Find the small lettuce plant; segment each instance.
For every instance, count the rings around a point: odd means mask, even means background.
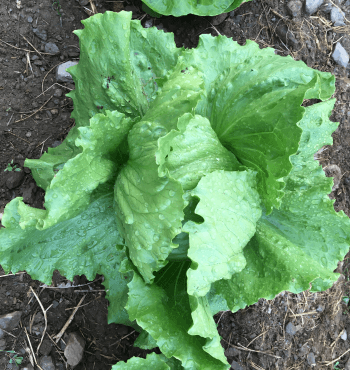
[[[263,298],[270,299],[283,290],[298,293],[309,288],[315,291],[327,289],[339,278],[333,271],[349,249],[350,224],[343,212],[336,213],[328,196],[332,183],[312,156],[322,146],[332,143],[331,134],[338,125],[329,121],[334,102],[334,76],[308,68],[303,62],[275,55],[272,48],[261,49],[250,40],[243,47],[223,36],[202,35],[197,48],[189,50],[175,47],[173,35],[153,28],[145,29],[126,12],[117,13],[107,12],[83,21],[85,28],[76,32],[80,39],[81,61],[69,70],[77,88],[68,95],[73,99],[75,125],[61,145],[50,149],[38,160],[25,160],[38,185],[45,190],[45,209],[35,209],[25,204],[21,198],[14,199],[5,207],[0,234],[0,264],[7,271],[25,270],[34,278],[50,284],[53,271],[57,269],[69,279],[84,273],[91,280],[98,274],[103,274],[109,302],[109,322],[129,325],[141,333],[134,345],[146,349],[159,348],[162,354],[151,354],[145,359],[136,358],[115,365],[113,369],[164,369],[221,370],[229,368],[212,315],[224,310],[236,311]],[[306,107],[302,106],[304,99],[319,99],[319,103]]]
[[[193,14],[201,16],[213,16],[229,12],[237,8],[244,2],[250,0],[199,0],[142,0],[144,4],[143,5],[144,10],[152,15],[160,16],[161,15],[170,15],[178,17],[189,14]]]

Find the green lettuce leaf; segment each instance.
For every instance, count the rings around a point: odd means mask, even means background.
[[[123,149],[123,144],[126,144],[126,136],[129,132],[133,123],[130,119],[125,119],[124,115],[115,111],[114,112],[106,111],[106,115],[102,114],[97,114],[90,121],[90,126],[79,128],[80,136],[76,140],[76,145],[82,147],[83,151],[68,161],[52,180],[46,191],[44,205],[47,211],[44,217],[38,221],[37,228],[42,229],[46,229],[54,225],[59,222],[72,218],[82,212],[90,204],[93,192],[97,189],[100,184],[104,184],[114,180],[120,165],[124,162],[127,157],[127,149]]]
[[[180,360],[184,369],[193,370],[205,370],[228,369],[229,366],[224,356],[222,346],[218,347],[219,337],[216,331],[216,338],[203,338],[195,333],[196,329],[192,329],[193,335],[190,335],[189,331],[193,325],[189,297],[186,291],[186,271],[190,262],[170,262],[165,268],[156,273],[156,277],[152,285],[145,284],[141,277],[135,272],[132,281],[128,284],[129,290],[129,296],[126,308],[131,320],[136,320],[138,324],[152,336],[162,352],[167,358],[174,357]],[[200,327],[196,320],[197,331],[212,335],[210,328]],[[199,313],[194,316],[200,317]]]
[[[85,275],[89,280],[93,280],[97,274],[103,274],[105,279],[103,284],[109,289],[107,296],[110,300],[109,315],[109,321],[132,325],[124,308],[127,300],[127,284],[133,276],[129,273],[122,274],[118,272],[120,264],[126,255],[123,249],[123,240],[117,230],[113,206],[113,193],[107,193],[96,200],[83,212],[74,218],[57,224],[46,230],[36,230],[37,219],[32,215],[35,210],[24,204],[21,198],[16,198],[9,203],[5,209],[2,221],[4,227],[1,231],[0,256],[1,264],[4,270],[14,272],[26,270],[31,277],[50,285],[54,270],[58,269],[67,279],[72,280],[75,275]],[[23,221],[30,217],[32,221],[25,222],[24,230],[22,227]]]
[[[212,283],[222,279],[229,279],[244,268],[246,263],[243,253],[243,249],[256,232],[256,223],[261,216],[260,200],[256,188],[255,172],[247,171],[241,172],[215,171],[201,179],[197,187],[190,194],[200,199],[195,212],[204,218],[204,222],[199,224],[189,221],[184,226],[182,230],[189,233],[189,246],[188,255],[194,263],[194,267],[190,268],[187,273],[188,279],[188,293],[198,297],[205,296],[208,292]]]
[[[134,357],[125,362],[120,361],[116,365],[112,366],[112,370],[138,370],[142,369],[163,370],[167,370],[171,369],[162,358],[161,356],[153,353],[147,355],[146,359]]]
[[[263,217],[257,224],[257,231],[254,237],[248,244],[243,253],[247,262],[245,269],[235,275],[229,280],[222,280],[214,283],[208,297],[213,313],[219,308],[235,311],[246,306],[257,302],[259,298],[271,299],[281,291],[286,290],[297,293],[307,289],[315,282],[317,287],[325,289],[331,286],[337,279],[339,275],[333,273],[338,261],[343,259],[344,255],[348,252],[350,239],[350,227],[348,218],[343,212],[335,213],[332,202],[327,195],[332,189],[332,178],[326,178],[321,167],[313,158],[314,153],[323,145],[332,144],[331,134],[339,124],[330,122],[328,118],[334,105],[334,100],[324,102],[316,104],[307,108],[305,115],[299,124],[303,131],[298,152],[291,159],[293,168],[286,180],[285,196],[280,210],[274,210],[272,214]]]
[[[177,17],[189,14],[193,14],[201,16],[211,16],[218,15],[223,13],[234,9],[238,7],[244,0],[235,0],[233,3],[232,0],[142,0],[150,9],[159,14],[166,15],[171,15]]]
[[[334,93],[334,76],[311,69],[302,62],[296,62],[290,57],[282,58],[274,54],[274,50],[269,48],[260,50],[257,44],[249,40],[243,47],[223,36],[213,38],[207,35],[202,35],[197,48],[186,51],[182,54],[183,58],[179,61],[183,68],[193,66],[203,73],[204,82],[207,93],[196,108],[196,113],[208,118],[221,143],[234,154],[243,165],[258,172],[258,189],[264,203],[267,213],[271,213],[273,207],[278,208],[283,197],[284,179],[292,168],[289,157],[297,151],[301,131],[297,124],[302,119],[305,109],[301,105],[304,99],[316,98],[327,99]]]

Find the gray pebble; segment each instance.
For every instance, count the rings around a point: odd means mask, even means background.
[[[31,58],[31,60],[35,61],[36,60],[40,58],[36,55],[33,55]]]
[[[345,25],[344,20],[344,14],[340,9],[336,7],[332,7],[331,14],[331,20],[334,24],[336,26],[341,26]]]
[[[323,0],[306,0],[305,7],[306,12],[310,15],[314,14],[319,8],[323,3]]]
[[[33,21],[33,19],[30,15],[27,19],[28,23],[32,23]]]
[[[144,25],[145,28],[149,28],[153,26],[153,21],[151,18],[149,21],[148,19],[145,23],[145,27]]]
[[[54,93],[54,97],[61,97],[63,92],[62,91],[61,89],[55,89]]]
[[[45,44],[45,52],[53,54],[55,54],[55,55],[60,53],[59,49],[55,43],[50,42]]]
[[[55,370],[55,366],[51,357],[49,356],[44,356],[39,359],[39,364],[43,370]]]
[[[32,135],[30,131],[29,130],[26,134],[26,138],[27,136],[28,138],[32,136],[30,135]]]
[[[325,308],[323,305],[319,305],[316,310],[318,312],[323,312]]]
[[[48,40],[47,39],[47,34],[46,30],[41,30],[37,28],[34,28],[33,31],[34,34],[38,37],[44,41]]]
[[[73,82],[73,80],[71,76],[66,70],[68,68],[77,64],[77,62],[69,61],[58,66],[56,72],[56,78],[58,82]]]
[[[307,361],[310,366],[315,366],[316,364],[316,362],[314,354],[311,351],[307,356]]]
[[[297,331],[297,329],[292,322],[289,322],[286,326],[286,333],[290,335],[295,335]]]
[[[342,340],[346,341],[347,339],[347,331],[344,329],[340,337]]]
[[[349,62],[349,55],[340,42],[337,42],[336,46],[332,55],[332,57],[336,63],[345,68],[346,68]]]
[[[301,16],[302,2],[299,0],[293,0],[288,2],[287,7],[288,10],[293,17],[293,18],[297,18]]]

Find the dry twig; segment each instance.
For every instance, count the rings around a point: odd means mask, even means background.
[[[69,326],[73,319],[75,314],[79,308],[86,296],[82,297],[77,306],[74,310],[69,318],[61,330],[57,335],[52,338],[55,339],[55,340],[57,344],[66,330],[68,326]]]

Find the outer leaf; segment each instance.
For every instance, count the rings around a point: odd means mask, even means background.
[[[338,278],[338,274],[331,272],[336,268],[338,260],[342,260],[349,248],[350,222],[343,212],[335,213],[332,202],[327,195],[331,190],[332,184],[332,179],[326,178],[318,162],[313,159],[314,153],[322,146],[332,143],[330,134],[335,130],[338,124],[330,122],[328,118],[334,105],[334,100],[314,105],[306,109],[306,113],[300,125],[303,130],[299,150],[291,159],[294,168],[286,180],[286,194],[280,210],[276,210],[270,215],[259,221],[256,235],[244,250],[244,254],[247,261],[246,267],[242,272],[237,274],[229,281],[220,281],[213,284],[213,288],[209,296],[210,303],[213,294],[225,299],[230,309],[235,311],[249,304],[255,303],[261,297],[270,299],[283,290],[287,290],[297,293],[309,288],[309,283],[315,281],[317,285],[316,289],[329,287]],[[216,303],[212,307],[213,313],[220,306]]]
[[[164,176],[167,172],[175,179],[179,181],[185,191],[193,189],[198,183],[202,176],[217,170],[233,170],[237,169],[241,166],[234,155],[221,144],[207,119],[198,115],[194,116],[188,113],[178,119],[178,130],[172,130],[165,136],[159,139],[159,149],[156,154],[159,167],[158,171],[160,176]]]
[[[134,118],[144,114],[153,98],[160,82],[175,65],[181,49],[176,47],[173,34],[160,31],[155,28],[144,29],[138,20],[131,21],[131,12],[106,12],[102,14],[98,14],[83,21],[85,29],[74,32],[80,37],[80,62],[69,70],[75,82],[75,90],[68,94],[73,100],[74,108],[72,116],[75,120],[75,124],[62,144],[56,148],[51,148],[38,160],[27,160],[25,165],[32,169],[33,175],[38,185],[46,189],[55,174],[54,169],[79,153],[80,149],[76,147],[75,140],[79,135],[78,126],[89,126],[89,120],[96,114],[106,110],[116,110]]]
[[[200,225],[190,221],[184,225],[183,230],[189,233],[189,246],[188,255],[195,264],[195,268],[190,268],[187,273],[188,279],[188,293],[198,297],[207,295],[212,283],[221,279],[230,279],[232,275],[239,272],[245,267],[246,263],[243,253],[243,249],[255,233],[256,229],[256,223],[261,216],[260,200],[256,188],[255,172],[239,172],[215,171],[201,179],[198,185],[191,193],[193,197],[198,197],[200,201],[195,211],[205,219]]]
[[[198,370],[206,370],[227,369],[228,367],[226,360],[222,354],[222,347],[217,349],[216,356],[220,358],[220,352],[224,359],[224,363],[214,358],[206,352],[206,344],[207,340],[197,335],[191,336],[187,332],[192,325],[191,311],[186,290],[186,270],[189,266],[189,262],[182,262],[178,263],[170,262],[163,271],[158,272],[155,281],[152,285],[146,285],[136,272],[132,281],[128,284],[129,288],[129,296],[127,308],[131,320],[136,319],[137,323],[151,335],[156,341],[160,349],[167,358],[174,357],[182,361],[182,365],[185,369]]]
[[[39,220],[37,227],[40,229],[46,229],[61,221],[71,218],[79,214],[89,205],[93,191],[100,185],[115,179],[119,165],[123,163],[127,154],[126,150],[123,154],[123,144],[126,144],[126,137],[132,125],[132,120],[124,118],[124,115],[117,112],[106,111],[106,115],[100,114],[93,117],[90,121],[90,126],[79,128],[81,135],[76,141],[77,146],[81,146],[84,151],[68,161],[61,170],[57,173],[47,189],[45,196],[45,206],[47,210],[46,216]]]
[[[127,284],[130,280],[130,273],[122,274],[118,272],[120,262],[125,256],[125,252],[118,247],[123,241],[117,230],[114,212],[111,206],[113,201],[113,193],[104,195],[93,203],[81,214],[70,220],[62,222],[46,230],[37,230],[35,226],[37,222],[35,215],[35,210],[25,205],[20,198],[14,199],[6,206],[2,220],[2,224],[6,227],[0,231],[0,258],[2,267],[7,271],[15,272],[25,270],[35,279],[51,284],[53,271],[57,269],[69,280],[73,280],[74,276],[85,274],[89,280],[93,280],[97,274],[103,274],[105,278],[104,285],[109,288],[108,296],[111,302],[109,317],[109,321],[131,324],[124,309],[127,297]],[[24,230],[20,226],[22,220],[31,217],[31,222],[27,221]]]
[[[334,77],[329,74],[320,72],[307,67],[303,62],[297,62],[289,57],[282,57],[275,55],[273,49],[268,48],[260,50],[257,44],[251,41],[242,47],[223,36],[214,38],[203,34],[197,48],[183,53],[182,65],[188,67],[192,65],[202,71],[207,93],[195,111],[209,119],[222,144],[233,152],[242,164],[258,172],[259,191],[268,213],[272,212],[272,207],[279,208],[283,194],[283,179],[292,168],[288,157],[297,151],[301,131],[297,125],[304,113],[304,108],[300,106],[304,98],[328,98],[334,93]]]
[[[172,15],[177,17],[189,14],[193,14],[203,16],[212,16],[220,14],[226,12],[228,8],[232,10],[239,6],[242,2],[242,0],[235,1],[232,5],[232,0],[142,0],[146,5],[154,11],[160,14],[165,15]]]
[[[163,370],[169,370],[170,368],[158,354],[152,353],[147,355],[146,359],[134,357],[125,362],[120,361],[116,365],[112,366],[112,370],[138,370],[142,369]]]

